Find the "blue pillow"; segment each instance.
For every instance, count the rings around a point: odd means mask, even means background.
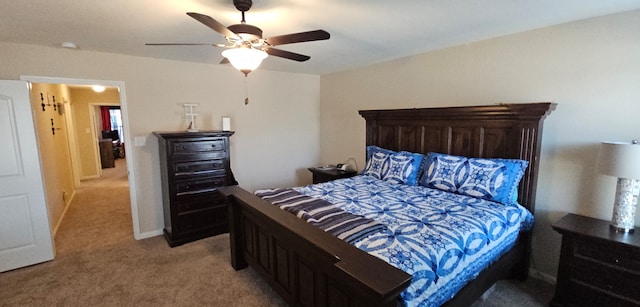
[[[513,202],[514,196],[516,196],[518,185],[528,164],[527,161],[511,159],[474,159],[467,160],[467,171],[461,184],[458,189],[459,194],[481,198],[506,204]]]
[[[451,192],[456,192],[461,183],[460,173],[464,168],[468,158],[464,157],[431,152],[427,154],[425,159],[424,172],[419,185]]]
[[[426,159],[425,174],[420,184],[426,186],[473,197],[485,199],[505,204],[517,202],[518,185],[528,165],[528,161],[513,159],[494,158],[490,159],[478,158],[470,158],[434,153],[429,153]]]
[[[421,154],[406,152],[405,151],[397,152],[375,146],[367,146],[367,164],[362,174],[371,176],[378,179],[387,181],[398,184],[417,185],[419,172],[423,157]]]
[[[386,171],[388,168],[388,158],[390,153],[377,150],[376,148],[370,150],[367,146],[367,160],[365,168],[361,174],[366,175],[382,180]]]

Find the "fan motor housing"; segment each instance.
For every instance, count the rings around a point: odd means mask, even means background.
[[[234,0],[233,2],[235,7],[240,11],[243,12],[247,11],[251,8],[252,4],[252,0]]]
[[[261,39],[262,37],[262,30],[259,28],[252,25],[246,24],[236,24],[228,26],[228,29],[235,33],[239,35],[244,34],[244,36],[252,36],[250,37],[244,37],[242,38],[249,39]]]

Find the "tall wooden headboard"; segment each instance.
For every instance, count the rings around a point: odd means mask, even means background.
[[[358,112],[366,119],[366,143],[397,151],[401,150],[420,153],[437,152],[472,157],[497,158],[495,157],[520,159],[529,161],[529,166],[520,184],[518,194],[519,203],[534,213],[536,188],[543,123],[544,118],[555,109],[556,103],[539,103],[503,104],[481,106],[382,110],[363,110]]]

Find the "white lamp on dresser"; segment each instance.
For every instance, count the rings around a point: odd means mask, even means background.
[[[602,142],[600,148],[596,165],[596,171],[601,174],[618,177],[613,211],[611,223],[611,229],[617,232],[630,233],[634,232],[636,206],[638,201],[638,195],[640,192],[640,144],[635,140],[631,142]]]

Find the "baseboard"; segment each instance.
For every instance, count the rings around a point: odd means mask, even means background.
[[[533,268],[529,268],[528,276],[534,278],[541,280],[554,285],[556,284],[556,277],[542,272],[538,270]]]
[[[100,176],[96,174],[97,175],[85,176],[81,177],[80,180],[81,181],[92,179],[96,179],[102,177]]]
[[[149,238],[157,236],[163,235],[163,231],[160,229],[161,230],[157,230],[146,232],[141,233],[137,234],[134,234],[134,238],[137,240],[140,240]]]
[[[53,230],[53,238],[55,238],[60,227],[73,200],[76,194],[76,193],[75,189],[72,193],[71,197],[65,202],[65,207],[62,213]]]

